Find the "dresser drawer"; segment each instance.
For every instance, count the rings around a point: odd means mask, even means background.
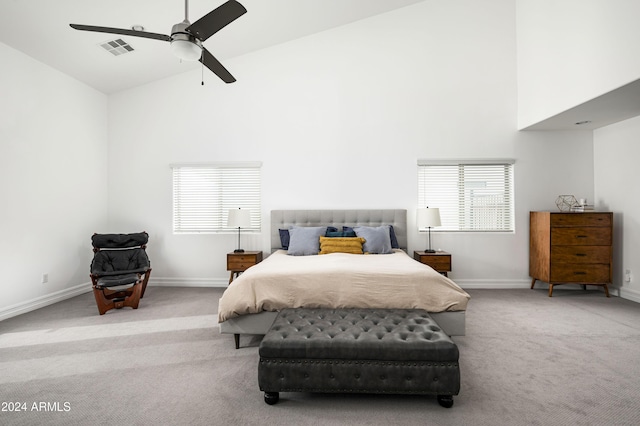
[[[610,283],[610,269],[609,264],[557,264],[552,266],[550,277],[550,282],[555,283],[560,283],[564,282],[571,283]]]
[[[562,214],[551,214],[550,221],[551,227],[563,227],[568,226],[572,227],[576,226],[581,227],[611,227],[611,214],[595,213],[564,213]]]
[[[611,257],[611,246],[589,246],[567,245],[565,246],[553,246],[551,252],[551,262],[554,264],[564,264],[568,263],[579,264],[589,264],[598,263],[609,264]]]
[[[591,228],[581,227],[559,227],[551,229],[551,246],[562,245],[598,245],[609,246],[612,242],[611,229],[608,227],[595,227]]]

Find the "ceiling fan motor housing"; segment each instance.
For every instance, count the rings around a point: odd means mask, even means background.
[[[202,54],[202,45],[201,41],[189,33],[187,29],[191,24],[186,19],[185,21],[174,25],[171,32],[171,48],[174,54],[183,60],[190,61],[196,61],[200,59]]]

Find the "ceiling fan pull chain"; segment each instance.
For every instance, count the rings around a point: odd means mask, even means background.
[[[201,84],[203,87],[204,83],[204,63],[201,62],[201,75],[202,73],[201,80]]]

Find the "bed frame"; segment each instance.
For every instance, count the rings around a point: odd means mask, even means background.
[[[334,226],[338,228],[345,226],[379,226],[384,224],[392,225],[396,234],[400,248],[407,251],[408,242],[407,233],[407,211],[403,209],[357,209],[353,210],[271,210],[270,230],[271,252],[282,249],[278,229],[287,229],[291,226]],[[258,314],[250,314],[232,318],[219,324],[221,333],[236,335],[236,347],[238,347],[238,338],[240,334],[263,335],[267,333],[278,313],[265,311]],[[450,312],[430,313],[431,317],[435,320],[445,333],[451,336],[465,336],[465,311],[460,311]]]

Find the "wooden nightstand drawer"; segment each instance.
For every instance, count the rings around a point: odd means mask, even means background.
[[[242,261],[234,259],[228,261],[227,266],[227,270],[230,271],[244,271],[255,264],[253,261]]]
[[[423,263],[427,264],[436,270],[440,272],[449,271],[451,270],[451,256],[440,256],[438,257],[433,257],[429,258],[422,262]]]
[[[444,252],[429,253],[417,251],[414,251],[414,259],[433,268],[435,270],[446,275],[447,272],[452,270],[451,254]]]
[[[227,254],[227,271],[231,272],[229,282],[230,284],[233,280],[235,274],[235,276],[262,261],[263,255],[262,251],[247,251],[239,253],[234,252]]]
[[[227,271],[244,271],[250,267],[258,263],[262,260],[262,251],[258,252],[231,253],[227,253]]]

